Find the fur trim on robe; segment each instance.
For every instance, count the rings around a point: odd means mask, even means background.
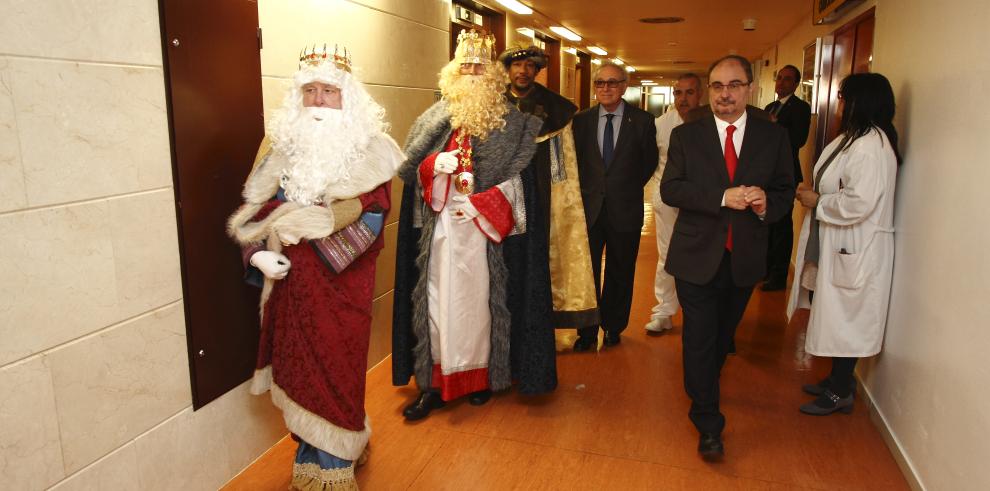
[[[453,132],[446,102],[441,100],[432,106],[417,119],[410,131],[405,147],[407,159],[399,169],[399,175],[407,185],[406,189],[415,189],[416,195],[413,201],[416,228],[421,228],[415,264],[420,274],[412,291],[412,326],[393,326],[393,329],[411,329],[416,339],[413,349],[416,382],[421,391],[432,387],[432,358],[430,353],[429,310],[427,301],[429,257],[437,215],[425,205],[418,179],[418,166],[431,153],[442,151]],[[506,125],[502,130],[494,130],[484,142],[473,136],[471,141],[477,192],[481,192],[516,176],[527,166],[536,150],[535,138],[542,123],[538,118],[520,112],[506,101],[509,111],[505,117]],[[509,350],[511,316],[506,304],[507,294],[505,289],[508,273],[499,244],[489,241],[487,245],[487,253],[490,278],[491,346],[489,365],[489,385],[492,390],[498,391],[510,388],[512,380]]]
[[[323,194],[323,203],[330,203],[329,207],[321,205],[302,206],[292,202],[283,203],[263,220],[252,221],[264,205],[276,195],[280,186],[282,170],[286,164],[284,156],[274,152],[267,136],[261,144],[251,173],[246,181],[242,195],[246,202],[228,219],[227,234],[242,246],[264,245],[268,251],[280,252],[282,247],[278,232],[297,237],[301,240],[318,239],[328,236],[358,219],[362,211],[360,202],[356,197],[371,191],[393,178],[405,157],[394,140],[388,134],[381,134],[371,140],[364,151],[366,158],[365,163],[349,170],[352,176],[346,183],[334,183]],[[261,317],[275,281],[265,277],[259,308]]]

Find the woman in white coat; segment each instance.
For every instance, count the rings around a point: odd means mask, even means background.
[[[811,306],[805,349],[809,354],[832,358],[832,370],[827,378],[816,384],[805,385],[802,390],[818,397],[800,408],[803,413],[825,415],[838,411],[851,412],[854,389],[853,370],[858,359],[879,353],[886,323],[894,257],[893,215],[896,173],[900,158],[897,151],[898,137],[892,123],[895,108],[893,92],[887,79],[879,73],[852,74],[843,80],[839,94],[841,120],[840,135],[825,148],[813,171],[814,187],[800,186],[796,197],[808,209],[802,227],[794,277],[787,309],[789,318],[797,308]]]

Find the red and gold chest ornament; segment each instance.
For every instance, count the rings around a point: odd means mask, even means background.
[[[458,157],[459,161],[459,167],[461,170],[455,177],[455,189],[459,192],[463,194],[469,195],[473,193],[475,186],[475,179],[473,174],[472,147],[471,149],[470,136],[465,132],[459,130],[455,140],[457,146],[460,150]]]

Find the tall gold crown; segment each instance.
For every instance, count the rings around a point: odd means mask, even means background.
[[[325,43],[321,51],[318,51],[315,44],[312,49],[304,48],[300,51],[299,60],[299,69],[310,67],[317,68],[330,64],[349,73],[351,72],[351,59],[345,46],[342,56],[340,53],[337,45],[335,45],[332,55],[328,51]]]
[[[487,65],[492,63],[495,39],[491,34],[476,31],[472,29],[469,31],[462,30],[458,36],[457,41],[457,46],[455,52],[455,60],[460,63],[464,63],[483,64]]]

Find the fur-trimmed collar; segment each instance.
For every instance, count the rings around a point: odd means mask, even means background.
[[[380,134],[372,139],[364,150],[366,158],[363,164],[350,169],[351,178],[346,182],[333,184],[323,193],[323,202],[326,203],[355,197],[370,191],[393,178],[405,157],[394,140],[388,134]],[[244,185],[243,196],[246,203],[257,204],[263,203],[275,196],[280,185],[281,174],[287,163],[285,156],[275,151],[269,151],[249,177]]]
[[[522,113],[507,101],[503,103],[509,108],[505,117],[506,125],[502,130],[494,130],[484,142],[475,137],[471,138],[474,172],[479,192],[511,178],[523,170],[529,163],[535,148],[529,152],[518,152],[521,141],[533,142],[542,124],[541,119]],[[418,168],[422,161],[432,153],[443,150],[452,133],[449,114],[446,101],[438,101],[419,117],[411,128],[404,148],[407,158],[399,170],[399,176],[408,184],[415,184],[418,179]]]

